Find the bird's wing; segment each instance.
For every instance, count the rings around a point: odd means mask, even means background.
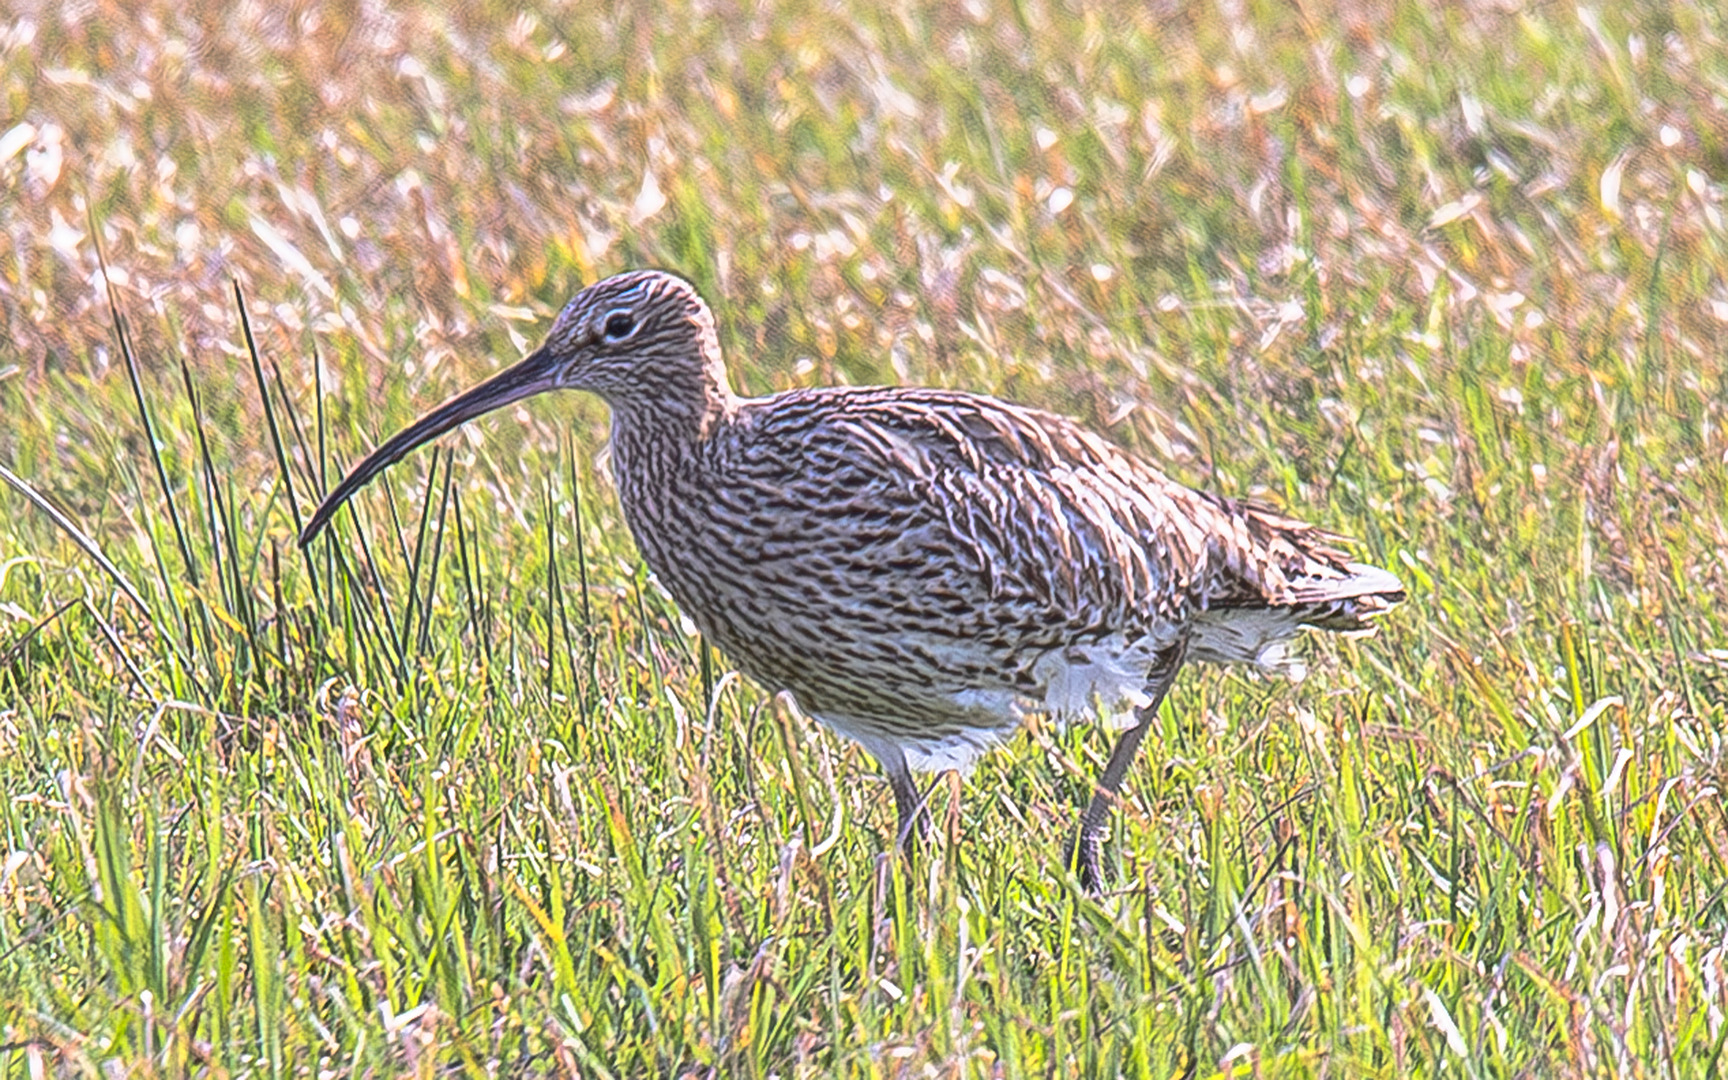
[[[979,396],[946,390],[814,390],[776,399],[773,415],[779,441],[808,453],[813,444],[829,448],[831,469],[846,473],[854,484],[887,485],[923,504],[957,549],[969,553],[994,596],[1018,593],[1067,618],[1121,626],[1120,619],[1176,618],[1204,607],[1310,603],[1352,579],[1353,570],[1328,535],[1266,509],[1195,492],[1065,418]]]

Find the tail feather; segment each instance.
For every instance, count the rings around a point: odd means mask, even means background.
[[[1327,575],[1315,575],[1291,582],[1290,603],[1297,604],[1375,595],[1380,595],[1395,603],[1404,599],[1405,589],[1399,578],[1382,568],[1360,563],[1349,563],[1344,568],[1346,573],[1340,577],[1336,571]]]
[[[1372,620],[1406,598],[1403,583],[1386,569],[1351,562],[1340,569],[1326,567],[1291,582],[1279,602],[1214,608],[1197,617],[1192,627],[1189,654],[1194,659],[1225,663],[1245,662],[1298,674],[1302,669],[1301,659],[1289,646],[1301,627],[1342,632],[1371,630]]]
[[[1381,568],[1359,563],[1346,564],[1346,575],[1317,575],[1292,581],[1287,602],[1275,606],[1297,609],[1299,623],[1318,629],[1345,631],[1368,629],[1371,618],[1384,613],[1406,598],[1405,587],[1396,576]]]

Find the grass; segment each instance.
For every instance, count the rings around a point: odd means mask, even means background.
[[[1728,827],[1720,797],[1728,669],[1728,233],[1728,27],[1716,5],[1158,5],[766,3],[556,10],[174,5],[15,7],[0,26],[0,709],[0,1070],[9,1075],[1168,1076],[1710,1076],[1728,1043]],[[1098,902],[1078,894],[1058,855],[1107,747],[1100,731],[1031,729],[937,802],[945,836],[911,874],[885,860],[892,804],[867,757],[728,672],[639,567],[604,472],[604,408],[574,395],[494,416],[397,468],[305,554],[295,529],[343,467],[419,411],[522,353],[569,294],[602,273],[645,263],[679,269],[715,301],[736,380],[751,392],[839,381],[960,385],[1071,413],[1196,484],[1267,499],[1352,536],[1412,590],[1373,640],[1312,642],[1314,673],[1298,687],[1225,671],[1187,672],[1140,760],[1113,843],[1120,890]]]

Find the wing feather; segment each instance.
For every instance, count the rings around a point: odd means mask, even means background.
[[[871,472],[923,498],[959,547],[971,554],[992,598],[1027,590],[1060,618],[1078,625],[1107,627],[1183,616],[1210,608],[1300,606],[1402,589],[1394,576],[1349,562],[1336,537],[1264,507],[1197,492],[1063,417],[966,393],[935,390],[830,389],[799,392],[800,409],[776,409],[788,438],[841,438],[854,469]]]

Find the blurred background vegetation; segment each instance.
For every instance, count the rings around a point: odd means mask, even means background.
[[[75,0],[0,8],[0,1069],[8,1075],[1217,1076],[1712,1076],[1723,1061],[1728,827],[1719,800],[1728,669],[1728,232],[1728,18],[1712,3],[952,3],[327,6]],[[523,353],[570,294],[602,274],[649,263],[689,276],[716,307],[736,384],[753,394],[818,383],[922,382],[994,393],[1074,415],[1194,484],[1270,501],[1354,537],[1413,592],[1374,640],[1314,643],[1314,674],[1298,687],[1216,670],[1186,675],[1128,786],[1115,895],[1087,900],[1058,868],[1061,845],[1107,745],[1099,731],[1036,726],[938,801],[947,839],[909,875],[885,859],[892,805],[868,758],[727,672],[640,569],[607,484],[604,407],[573,395],[488,418],[398,468],[306,555],[295,525],[344,466],[416,413]]]

